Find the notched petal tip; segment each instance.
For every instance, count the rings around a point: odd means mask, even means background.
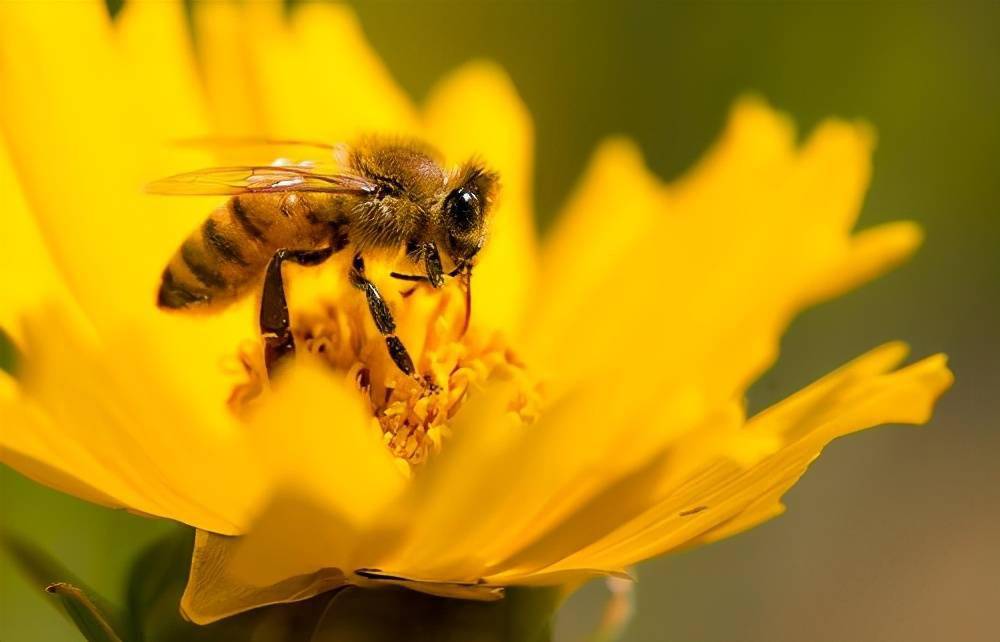
[[[468,156],[489,155],[488,160],[498,165],[507,192],[512,188],[526,193],[533,133],[533,122],[529,112],[511,78],[502,67],[489,60],[476,60],[461,65],[441,79],[430,91],[425,108],[425,119],[432,143],[440,145],[447,156],[456,156],[450,159],[457,162]]]
[[[796,128],[793,120],[787,113],[776,110],[761,96],[749,93],[737,100],[730,110],[726,127],[723,136],[723,140],[739,140],[750,148],[755,147],[761,150],[770,150],[776,153],[790,153],[795,144]]]
[[[897,421],[918,425],[926,424],[930,421],[940,397],[953,385],[955,378],[953,371],[948,367],[948,356],[942,353],[938,353],[900,370],[897,374],[902,377],[906,376],[913,388],[909,398],[911,403],[906,404],[907,412]]]
[[[924,236],[922,228],[915,222],[899,221],[881,225],[858,232],[850,238],[848,247],[843,256],[827,273],[825,280],[817,280],[806,299],[814,302],[836,297],[879,277],[907,261],[922,244]]]

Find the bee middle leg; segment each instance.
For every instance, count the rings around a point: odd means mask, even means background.
[[[319,265],[334,253],[335,248],[330,247],[317,250],[299,251],[280,249],[273,255],[267,266],[264,280],[259,320],[259,326],[264,342],[264,355],[266,368],[269,378],[280,363],[293,355],[295,351],[295,345],[290,326],[290,320],[281,267],[286,260],[305,266]]]
[[[380,333],[384,336],[389,355],[398,368],[406,375],[413,376],[415,369],[411,357],[402,342],[395,333],[396,325],[391,312],[376,285],[366,277],[364,261],[360,254],[355,254],[349,276],[352,285],[365,293],[370,313],[375,324]]]

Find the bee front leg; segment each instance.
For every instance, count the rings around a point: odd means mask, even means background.
[[[264,357],[269,378],[279,364],[295,353],[294,339],[290,326],[290,320],[282,273],[282,263],[287,260],[305,266],[319,265],[334,253],[333,247],[309,251],[277,250],[267,265],[263,287],[259,320],[260,331],[264,341]]]
[[[406,375],[413,376],[415,369],[411,357],[402,342],[395,334],[396,325],[388,306],[374,283],[366,277],[364,261],[360,254],[355,254],[349,276],[352,285],[365,293],[366,298],[371,316],[379,332],[384,336],[389,355],[398,368]]]
[[[407,245],[406,252],[408,257],[415,263],[424,263],[425,275],[421,276],[415,275],[401,275],[395,272],[391,273],[393,277],[413,281],[427,281],[434,288],[441,288],[444,284],[444,274],[439,251],[436,244],[432,242],[426,242],[410,241]]]
[[[439,288],[443,286],[444,282],[444,275],[440,255],[437,246],[433,243],[427,243],[424,249],[423,254],[427,278],[433,288]]]

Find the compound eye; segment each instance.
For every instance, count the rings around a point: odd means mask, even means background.
[[[479,198],[472,192],[464,188],[457,188],[446,198],[445,209],[452,225],[460,232],[468,232],[474,229],[480,218],[480,205]]]

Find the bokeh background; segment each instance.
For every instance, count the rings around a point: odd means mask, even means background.
[[[629,5],[357,2],[356,7],[367,34],[401,84],[419,100],[440,75],[472,57],[489,57],[508,69],[534,117],[536,129],[536,204],[543,233],[600,138],[621,132],[638,140],[652,169],[668,180],[690,166],[718,132],[733,98],[754,91],[794,116],[804,132],[830,114],[868,119],[879,131],[874,178],[859,227],[902,218],[918,220],[927,231],[927,243],[912,262],[860,290],[803,314],[784,338],[781,362],[751,390],[751,409],[759,409],[883,340],[909,340],[917,356],[945,350],[951,357],[957,380],[928,428],[882,427],[833,444],[788,497],[787,514],[738,538],[646,563],[638,568],[637,614],[624,639],[649,642],[1000,641],[1000,177],[1000,2],[874,3],[736,2]],[[126,564],[137,550],[170,526],[94,507],[38,487],[4,468],[0,470],[0,504],[4,526],[31,536],[107,595],[118,596]],[[50,610],[45,594],[16,575],[8,559],[0,555],[0,639],[6,642],[78,640],[77,634]],[[580,640],[596,620],[607,593],[599,582],[576,594],[561,614],[557,640]]]

